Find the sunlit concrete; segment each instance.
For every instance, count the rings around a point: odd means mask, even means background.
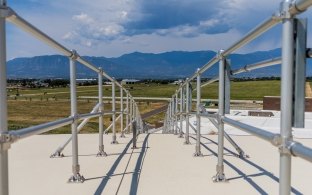
[[[94,134],[79,135],[79,160],[81,167],[81,173],[87,180],[81,184],[68,184],[67,180],[71,175],[71,145],[64,152],[65,158],[48,158],[69,135],[39,135],[18,142],[12,145],[9,158],[10,166],[10,195],[17,195],[56,194],[60,195],[79,194],[83,195],[92,194],[109,194],[171,195],[176,194],[182,195],[221,194],[278,194],[279,154],[277,148],[253,136],[232,136],[251,158],[245,159],[240,159],[235,156],[235,150],[225,141],[225,173],[229,181],[225,183],[213,183],[211,177],[216,173],[215,168],[217,162],[216,151],[217,153],[216,135],[205,135],[201,140],[203,157],[192,157],[195,150],[195,140],[191,137],[191,145],[183,145],[184,139],[170,134],[163,134],[159,132],[154,134],[141,134],[138,139],[138,149],[131,149],[131,137],[128,133],[127,138],[118,138],[120,144],[114,145],[109,144],[111,140],[111,135],[105,135],[104,140],[107,157],[96,157],[98,136]],[[312,194],[312,189],[310,176],[312,175],[312,164],[298,158],[293,158],[292,185],[294,194]],[[305,144],[311,147],[312,143],[311,139],[299,139]]]

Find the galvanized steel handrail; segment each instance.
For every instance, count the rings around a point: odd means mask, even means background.
[[[279,57],[275,58],[274,58],[267,60],[266,60],[252,64],[250,64],[246,65],[241,68],[235,70],[231,70],[231,75],[236,75],[241,73],[248,72],[254,70],[271,66],[281,64],[281,58]],[[203,87],[219,80],[219,78],[220,77],[216,76],[201,85],[201,87]]]
[[[36,135],[47,132],[54,129],[65,126],[71,124],[75,120],[74,117],[67,117],[69,118],[62,119],[42,124],[35,126],[22,129],[19,130],[9,131],[8,135],[12,135],[12,141],[16,141],[20,139],[26,138],[31,136]]]
[[[188,94],[183,95],[182,91],[186,88],[188,89],[192,81],[197,77],[196,86],[197,93],[196,120],[196,145],[195,156],[200,156],[200,124],[200,116],[216,118],[217,122],[212,123],[218,127],[218,156],[217,173],[213,179],[217,182],[226,180],[223,163],[223,137],[226,136],[224,130],[224,123],[256,136],[271,143],[279,148],[280,158],[280,195],[290,194],[291,183],[290,180],[290,169],[291,155],[300,157],[311,162],[312,162],[312,149],[292,140],[292,126],[297,127],[304,127],[304,81],[305,75],[306,57],[312,57],[312,50],[306,48],[306,21],[297,19],[294,16],[302,12],[312,5],[312,0],[284,0],[281,4],[279,13],[274,15],[248,33],[241,39],[225,50],[220,50],[216,56],[199,69],[190,77],[185,81],[171,98],[166,115],[164,126],[164,133],[176,133],[178,124],[177,121],[182,119],[183,113],[190,114],[189,110],[177,111],[178,102],[184,104],[190,101],[192,92]],[[234,120],[226,116],[230,111],[230,76],[257,69],[275,65],[282,64],[281,87],[281,129],[280,134],[272,133],[263,129]],[[226,59],[231,53],[253,40],[282,21],[283,31],[282,41],[283,45],[281,58],[275,58],[252,64],[243,67],[236,70],[230,70],[230,62]],[[201,92],[200,88],[219,80],[219,106],[217,115],[204,113],[200,110]],[[219,61],[219,75],[214,77],[202,85],[200,76]],[[186,125],[185,134],[186,143],[188,143],[188,130],[190,125]],[[188,97],[186,101],[182,101],[184,96]],[[292,110],[292,104],[296,105]],[[189,121],[189,116],[185,119]],[[190,122],[186,121],[186,124]],[[235,142],[231,143],[235,145]]]
[[[80,166],[78,160],[78,139],[77,134],[87,123],[92,118],[99,118],[99,151],[97,156],[107,156],[104,150],[103,135],[103,116],[109,114],[113,116],[114,120],[112,121],[113,131],[113,142],[118,143],[116,139],[116,128],[115,126],[116,120],[121,119],[121,124],[124,122],[123,115],[126,115],[126,129],[128,133],[131,122],[136,121],[139,133],[144,131],[144,124],[141,118],[138,106],[129,92],[120,83],[103,71],[101,67],[97,67],[84,59],[74,50],[70,50],[37,28],[17,14],[14,10],[7,6],[6,0],[0,0],[0,74],[0,134],[0,195],[6,195],[9,193],[8,189],[8,151],[12,143],[20,139],[46,132],[61,127],[71,124],[72,136],[50,157],[62,156],[61,152],[71,140],[72,142],[72,161],[73,159],[72,169],[73,175],[70,177],[69,182],[84,182],[84,177],[80,173]],[[52,47],[69,58],[70,74],[71,116],[67,118],[62,119],[18,130],[8,131],[7,118],[6,71],[6,55],[5,24],[6,20],[10,22]],[[92,70],[98,74],[98,97],[98,104],[94,107],[90,113],[86,113],[78,114],[77,109],[76,78],[76,61]],[[104,111],[103,94],[103,76],[112,82],[112,111],[108,113]],[[116,111],[115,85],[119,87],[121,92],[121,109]],[[123,91],[127,96],[127,108],[123,109]],[[125,131],[121,125],[121,134]],[[78,125],[79,119],[83,121]],[[116,114],[120,114],[119,117],[116,118]]]
[[[258,128],[247,124],[242,123],[227,117],[225,117],[221,120],[223,121],[231,126],[235,127],[246,132],[258,137],[271,143],[274,145],[278,145],[279,144],[278,141],[281,135],[272,133],[263,129]]]

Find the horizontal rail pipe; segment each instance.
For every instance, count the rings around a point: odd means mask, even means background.
[[[251,134],[256,136],[271,143],[276,146],[277,145],[279,145],[280,139],[280,135],[269,132],[259,128],[249,125],[236,121],[227,117],[225,117],[221,119],[229,125],[235,127],[244,131]]]
[[[312,0],[296,0],[292,5],[289,10],[290,14],[295,15],[305,11],[308,8],[312,5]]]
[[[268,30],[273,27],[281,21],[281,20],[279,17],[273,16],[271,17],[259,25],[248,33],[242,38],[231,46],[228,49],[224,50],[223,55],[225,57],[227,56],[236,50],[247,44],[258,37],[262,34]],[[201,74],[203,73],[219,61],[219,57],[218,56],[214,56],[210,61],[200,68],[201,69],[192,76],[190,78],[187,82],[189,82],[194,79],[196,78],[197,74]],[[185,85],[185,84],[186,83],[182,84]]]
[[[310,162],[312,162],[312,149],[305,146],[300,143],[296,142],[290,142],[288,147],[289,147],[290,152],[295,156],[302,158]]]
[[[94,113],[80,114],[78,116],[79,120],[83,120],[88,119],[95,118],[103,115],[103,113],[101,112],[98,112]]]
[[[282,62],[280,57],[276,58],[275,58],[263,61],[253,64],[247,65],[239,69],[235,70],[233,70],[231,71],[233,75],[239,74],[245,72],[251,71],[257,69],[263,68],[275,65],[281,64],[281,62]]]
[[[266,20],[262,23],[253,29],[242,38],[231,46],[228,49],[224,50],[223,55],[225,57],[232,53],[236,50],[247,44],[258,37],[265,32],[273,27],[280,22],[281,22],[281,18],[282,17],[273,15],[273,16]],[[290,13],[294,15],[300,13],[304,11],[310,6],[312,5],[312,0],[298,0],[293,3],[293,5],[289,8]],[[196,78],[197,74],[201,74],[205,72],[207,70],[213,65],[219,61],[219,58],[216,56],[213,58],[207,63],[196,73],[188,80],[187,79],[188,82]]]
[[[231,71],[232,75],[236,75],[242,73],[250,71],[257,69],[258,69],[275,65],[281,64],[281,59],[282,58],[279,57],[275,58],[259,62],[253,64],[245,65],[244,67],[234,70]],[[219,78],[220,77],[216,76],[201,85],[201,87],[207,86],[208,85],[219,80]]]
[[[242,38],[227,49],[225,50],[224,51],[223,55],[226,56],[227,56],[232,53],[236,50],[247,44],[258,37],[265,32],[273,27],[281,21],[281,20],[279,17],[273,16],[271,17],[253,29]]]
[[[7,8],[9,13],[8,17],[6,19],[10,22],[24,30],[40,40],[44,42],[48,45],[54,48],[66,56],[71,57],[72,55],[72,51],[68,49],[59,43],[43,32],[24,19],[20,16],[13,10],[11,8]],[[78,55],[76,60],[80,63],[94,71],[98,73],[101,71],[95,66],[84,59]],[[113,78],[103,71],[103,76],[111,81],[116,83],[116,85],[122,88],[121,84],[114,80]],[[123,90],[125,90],[126,91],[127,90],[123,88]]]
[[[21,139],[29,137],[33,135],[36,135],[47,132],[51,130],[59,128],[73,123],[74,119],[74,117],[69,117],[67,118],[58,120],[51,122],[45,123],[38,125],[26,128],[21,129],[19,130],[15,130],[9,131],[9,134],[13,136],[14,139]]]
[[[215,82],[219,80],[219,76],[216,76],[212,78],[206,82],[201,85],[201,87],[203,87]],[[196,90],[195,88],[194,90]]]
[[[101,72],[100,71],[97,67],[88,62],[79,56],[78,56],[76,60],[77,61],[90,69],[96,72],[97,73]],[[106,73],[105,75],[103,71],[103,76],[104,76],[108,79],[112,81],[114,80],[110,79],[112,77],[109,77]]]
[[[72,54],[72,52],[68,49],[44,33],[28,22],[21,17],[15,12],[10,8],[8,8],[10,13],[10,14],[6,19],[10,22],[14,24],[27,32],[28,32],[47,44],[56,49],[62,53],[67,56],[71,56]]]

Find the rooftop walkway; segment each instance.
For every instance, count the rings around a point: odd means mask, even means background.
[[[211,178],[216,172],[217,155],[216,135],[204,135],[201,140],[203,157],[193,157],[195,140],[191,138],[192,145],[183,145],[184,139],[171,134],[164,134],[159,132],[152,134],[141,134],[138,138],[137,149],[131,149],[131,136],[127,134],[127,138],[118,138],[118,145],[106,144],[111,142],[111,135],[104,135],[105,147],[108,157],[96,157],[98,136],[94,134],[87,134],[79,135],[79,162],[81,166],[81,173],[87,180],[81,184],[68,184],[67,180],[71,174],[71,147],[67,147],[64,152],[65,158],[49,158],[49,156],[61,142],[70,135],[39,135],[21,141],[13,145],[10,151],[10,194],[18,195],[55,194],[61,195],[76,194],[86,195],[91,194],[111,194],[170,195],[176,194],[180,195],[223,194],[278,194],[278,171],[279,157],[277,149],[266,142],[252,136],[232,136],[251,158],[245,159],[236,158],[234,148],[225,141],[225,172],[228,182],[224,183],[213,183]],[[312,172],[312,164],[298,158],[293,158],[292,187],[292,194],[312,194],[311,178]],[[312,147],[312,139],[299,139],[303,144]]]

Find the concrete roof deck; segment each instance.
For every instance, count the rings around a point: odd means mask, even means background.
[[[204,135],[201,140],[203,157],[192,157],[195,150],[195,140],[191,138],[192,145],[183,145],[184,140],[174,135],[168,134],[154,133],[156,134],[141,134],[138,139],[138,149],[131,149],[131,136],[127,134],[127,138],[119,138],[120,145],[105,144],[105,149],[109,156],[96,158],[98,135],[94,134],[87,134],[79,135],[79,160],[81,167],[81,173],[87,180],[81,184],[68,184],[67,180],[71,174],[71,145],[64,150],[65,157],[52,159],[48,156],[70,135],[44,135],[34,136],[16,143],[12,147],[9,152],[10,178],[10,194],[43,194],[47,195],[52,194],[64,195],[73,194],[127,194],[156,195],[177,194],[181,195],[222,194],[278,194],[279,155],[277,148],[253,136],[233,136],[234,140],[241,146],[250,157],[246,160],[235,157],[235,150],[225,140],[225,173],[229,181],[225,183],[213,183],[211,178],[216,172],[217,154],[216,135]],[[292,180],[293,194],[312,194],[312,189],[310,176],[312,175],[312,164],[298,158],[293,158]],[[312,147],[312,139],[299,139],[303,144]],[[104,143],[110,143],[112,135],[104,135]]]

